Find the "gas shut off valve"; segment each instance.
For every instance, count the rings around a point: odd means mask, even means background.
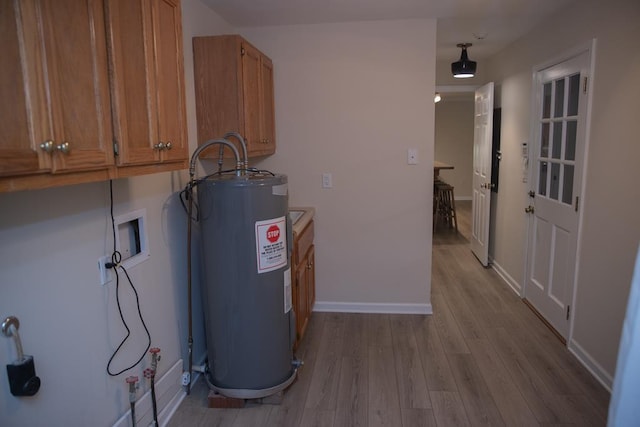
[[[20,324],[18,319],[12,315],[4,319],[1,328],[3,334],[7,337],[14,338],[17,354],[17,359],[12,363],[7,366],[7,372],[10,385],[10,391],[15,396],[33,396],[38,392],[41,383],[40,378],[36,376],[33,356],[24,354],[18,330]]]

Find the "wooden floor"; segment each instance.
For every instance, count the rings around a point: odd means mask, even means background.
[[[314,313],[306,336],[297,355],[306,362],[296,382],[287,390],[281,405],[251,404],[242,409],[207,409],[207,386],[198,381],[191,395],[182,404],[169,423],[173,427],[202,426],[471,426],[479,425],[492,426],[605,426],[609,394],[582,366],[491,269],[484,269],[471,254],[468,245],[470,207],[468,202],[458,203],[460,233],[441,228],[434,235],[432,295],[433,316],[405,315]]]

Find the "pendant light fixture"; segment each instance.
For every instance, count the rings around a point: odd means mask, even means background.
[[[469,78],[474,77],[477,66],[477,62],[469,60],[467,53],[467,48],[473,45],[470,43],[461,43],[456,46],[462,49],[461,54],[460,60],[451,64],[452,73],[455,78]]]

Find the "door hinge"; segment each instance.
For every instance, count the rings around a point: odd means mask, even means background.
[[[566,320],[569,320],[570,312],[570,307],[568,304],[567,309],[566,316]]]
[[[118,142],[114,140],[113,143],[113,148],[114,156],[118,156],[119,154],[119,149]]]
[[[579,208],[579,196],[576,196],[575,201],[575,212],[578,212]]]
[[[587,93],[588,85],[588,78],[589,77],[585,76],[583,82],[583,93],[585,94]]]

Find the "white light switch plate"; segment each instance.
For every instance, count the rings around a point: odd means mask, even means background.
[[[323,173],[322,176],[322,188],[327,189],[329,189],[333,187],[332,182],[332,174],[330,173]]]

